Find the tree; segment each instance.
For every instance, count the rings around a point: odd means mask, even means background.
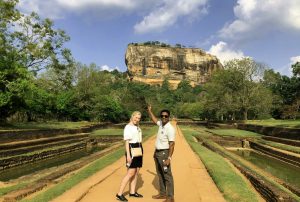
[[[93,113],[96,120],[105,121],[111,121],[115,123],[117,123],[123,120],[124,120],[128,119],[129,115],[128,114],[122,107],[120,103],[109,96],[97,95],[93,100],[95,104],[93,107],[92,113]]]
[[[273,110],[273,116],[276,118],[296,118],[297,114],[298,112],[299,114],[300,91],[300,77],[295,76],[289,77],[284,75],[280,75],[280,73],[276,73],[272,70],[267,70],[264,75],[264,77],[263,84],[272,91],[275,96],[274,98],[275,98],[273,102],[273,106],[275,106]]]
[[[240,60],[232,60],[225,64],[225,69],[217,71],[213,74],[211,79],[208,83],[204,85],[205,96],[206,102],[205,107],[210,113],[215,115],[217,119],[222,120],[225,118],[230,119],[234,119],[242,113],[241,119],[248,120],[248,113],[251,112],[252,116],[258,117],[264,114],[268,114],[272,104],[273,97],[271,92],[259,82],[260,74],[261,70],[259,69],[262,67],[250,58],[245,58]]]
[[[176,101],[174,98],[174,94],[170,87],[170,84],[167,78],[165,78],[159,91],[156,96],[158,102],[160,103],[162,109],[163,108],[169,109],[171,110],[175,107]]]
[[[256,105],[259,103],[253,103],[253,99],[254,100],[252,96],[256,96],[255,91],[257,90],[256,86],[254,82],[256,81],[257,82],[261,77],[262,79],[262,74],[264,69],[263,65],[256,62],[250,58],[245,58],[241,59],[236,59],[229,61],[225,64],[225,69],[229,69],[236,70],[240,76],[239,85],[238,89],[234,92],[237,96],[238,105],[240,106],[240,109],[243,113],[243,119],[246,120],[248,119],[248,111],[253,107],[251,106]]]
[[[176,99],[176,101],[181,103],[183,102],[187,102],[192,103],[190,102],[195,102],[196,98],[196,96],[193,92],[193,89],[188,80],[182,80],[178,85],[176,90],[174,91],[174,95]]]
[[[204,110],[204,104],[201,102],[197,102],[193,103],[188,103],[180,104],[180,106],[178,106],[178,117],[181,118],[197,118],[202,117]]]
[[[57,117],[60,120],[66,121],[67,120],[75,121],[84,119],[85,118],[85,114],[83,110],[82,112],[78,106],[78,100],[74,91],[75,90],[67,89],[69,90],[61,91],[56,95],[55,104],[55,109]]]
[[[292,69],[294,76],[300,76],[300,62],[299,61],[297,62],[296,63],[292,65]]]
[[[38,85],[41,83],[38,81],[34,82],[36,83],[32,83],[31,87],[27,92],[24,97],[24,100],[26,104],[26,107],[24,107],[24,111],[26,115],[27,121],[36,121],[39,119],[49,119],[54,116],[55,106],[55,95],[50,91],[42,85]],[[45,81],[44,79],[43,83],[44,85]]]
[[[178,43],[176,44],[175,45],[176,48],[181,48],[182,46],[182,45]]]
[[[272,111],[272,117],[276,118],[280,118],[282,114],[282,109],[284,101],[284,98],[281,92],[281,83],[282,77],[279,72],[274,72],[274,70],[272,69],[267,69],[264,73],[262,84],[271,91],[273,95],[273,99],[272,106],[273,106]]]
[[[64,31],[53,29],[53,23],[50,19],[41,20],[37,14],[33,13],[30,15],[26,16],[22,14],[15,8],[18,1],[16,0],[12,0],[8,1],[0,1],[0,75],[0,119],[3,121],[11,114],[25,107],[24,97],[26,93],[30,88],[31,83],[38,71],[44,68],[64,69],[72,60],[70,51],[64,48],[63,45],[69,38]]]
[[[239,110],[239,106],[237,100],[237,96],[236,92],[240,87],[241,74],[237,71],[233,69],[234,70],[220,70],[214,73],[210,81],[204,85],[204,95],[206,102],[205,106],[207,111],[211,112],[208,114],[215,114],[217,119],[223,120],[225,115],[235,120],[235,115]]]

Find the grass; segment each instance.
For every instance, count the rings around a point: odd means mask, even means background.
[[[213,133],[217,135],[223,136],[227,136],[242,137],[261,137],[261,135],[260,134],[248,131],[236,129],[208,129],[210,130],[206,130]]]
[[[272,147],[280,149],[285,150],[296,153],[300,154],[300,147],[288,145],[280,143],[270,141],[262,140],[258,140],[258,142]]]
[[[117,136],[122,136],[123,134],[123,129],[118,129],[111,128],[107,129],[102,129],[96,130],[91,133],[91,136],[102,136],[106,135]]]
[[[193,136],[198,135],[199,132],[189,127],[181,126],[184,135],[189,143],[193,149],[199,156],[205,165],[205,166],[219,189],[223,194],[226,201],[233,202],[240,201],[247,202],[247,201],[251,202],[258,201],[256,194],[252,191],[251,187],[247,184],[241,176],[235,172],[235,171],[223,157],[216,153],[215,153],[201,145],[193,141]]]
[[[10,192],[20,189],[25,187],[29,182],[24,182],[14,185],[6,187],[0,188],[0,196],[2,196]]]
[[[278,120],[272,119],[268,119],[266,120],[249,120],[245,123],[250,124],[260,125],[269,126],[284,127],[293,128],[300,128],[300,119],[296,120]]]
[[[108,129],[102,129],[96,130],[91,133],[92,136],[101,136],[105,135],[118,136],[123,136],[123,129],[115,128],[110,128]],[[142,131],[143,137],[145,137],[149,135],[152,135],[157,132],[157,127],[141,127]]]
[[[157,129],[158,130],[156,125],[154,126],[146,127],[142,127],[142,131],[144,139],[145,140],[152,135],[155,135],[157,133]]]
[[[12,123],[4,126],[0,126],[0,130],[7,130],[26,129],[74,129],[90,125],[96,123],[94,122],[89,122],[85,121],[77,122],[56,122],[52,121],[50,122],[35,122],[17,123]]]
[[[21,201],[26,202],[38,202],[42,201],[45,202],[50,201],[55,198],[62,194],[66,191],[70,189],[77,184],[101,170],[107,166],[113,163],[123,156],[124,154],[124,148],[121,148],[116,150],[112,153],[101,158],[92,163],[85,168],[81,170],[77,173],[73,175],[69,178],[61,182],[47,190],[41,193],[36,195],[34,198],[30,199],[24,199]],[[144,138],[145,141],[147,139],[157,131],[157,127],[148,127],[143,130]]]

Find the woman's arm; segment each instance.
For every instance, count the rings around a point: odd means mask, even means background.
[[[130,154],[129,140],[126,140],[125,143],[126,154],[127,162],[130,164],[132,160]]]

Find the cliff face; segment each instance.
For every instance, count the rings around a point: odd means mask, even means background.
[[[212,72],[223,67],[219,61],[215,56],[208,54],[201,49],[191,48],[162,47],[153,45],[137,45],[129,44],[126,51],[125,61],[130,79],[143,82],[150,84],[162,84],[163,80],[167,78],[172,87],[176,88],[178,84],[181,80],[185,79],[189,80],[192,86],[205,83],[210,76]]]

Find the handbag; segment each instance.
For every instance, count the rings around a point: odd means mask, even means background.
[[[130,147],[132,158],[134,157],[138,157],[143,155],[141,147],[140,146],[135,148]]]
[[[140,141],[139,143],[139,147],[136,147],[134,148],[130,146],[130,150],[132,157],[132,158],[137,157],[143,156],[141,145]],[[138,129],[139,134],[140,136],[140,132]]]

